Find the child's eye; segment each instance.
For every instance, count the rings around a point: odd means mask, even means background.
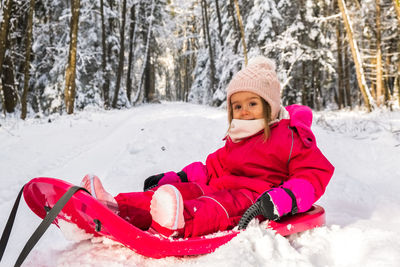
[[[234,109],[236,110],[240,110],[241,109],[241,105],[234,105]]]
[[[256,106],[257,104],[257,102],[250,102],[249,106]]]

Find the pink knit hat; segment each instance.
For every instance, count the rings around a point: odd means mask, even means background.
[[[230,112],[231,105],[230,98],[235,93],[245,91],[254,93],[263,98],[271,107],[271,118],[272,120],[276,118],[280,109],[280,86],[275,69],[274,63],[269,59],[262,56],[258,56],[251,60],[247,66],[234,75],[227,88],[227,102],[228,112]]]

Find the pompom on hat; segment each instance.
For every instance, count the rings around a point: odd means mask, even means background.
[[[280,108],[280,103],[281,99],[280,95],[281,87],[275,71],[275,64],[269,59],[261,55],[250,60],[249,64],[244,68],[234,75],[227,88],[227,102],[228,112],[230,112],[231,106],[230,98],[234,93],[241,92],[251,92],[256,94],[265,100],[271,106],[271,120],[274,120],[278,115]]]

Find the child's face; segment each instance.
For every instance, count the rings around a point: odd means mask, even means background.
[[[256,94],[249,92],[237,92],[231,96],[231,106],[233,114],[233,119],[250,120],[260,119],[264,117],[262,101],[260,97]]]

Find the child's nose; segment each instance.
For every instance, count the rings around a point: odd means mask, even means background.
[[[241,110],[241,115],[245,115],[249,114],[249,111],[247,107],[243,107]]]

